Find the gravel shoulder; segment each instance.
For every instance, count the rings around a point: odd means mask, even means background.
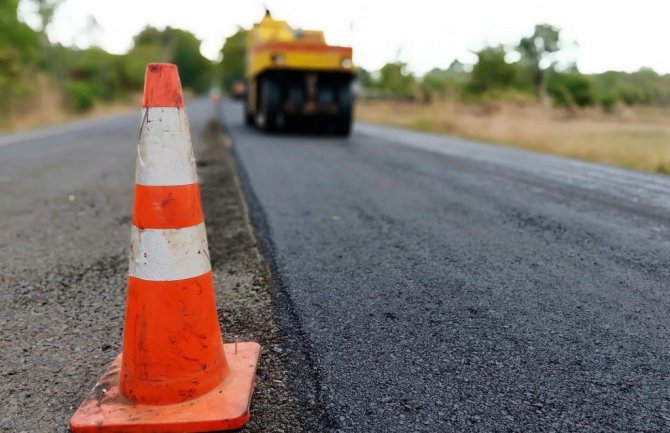
[[[220,308],[219,313],[225,341],[258,341],[263,349],[252,406],[250,423],[241,431],[248,432],[298,432],[302,430],[295,408],[296,403],[289,389],[287,371],[287,357],[282,343],[283,333],[275,321],[273,308],[276,288],[267,265],[259,250],[259,244],[248,219],[248,209],[244,200],[230,151],[231,142],[229,138],[221,134],[219,124],[212,121],[207,128],[203,149],[197,156],[213,271]]]

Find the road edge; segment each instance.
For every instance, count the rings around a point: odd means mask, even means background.
[[[303,328],[302,322],[289,293],[276,259],[276,250],[272,237],[272,231],[261,203],[251,185],[251,180],[235,145],[234,136],[227,131],[225,120],[220,120],[219,124],[223,135],[229,138],[231,145],[231,153],[248,213],[248,218],[264,258],[270,269],[272,281],[276,288],[273,301],[275,320],[282,329],[282,349],[288,353],[289,365],[289,383],[291,390],[299,405],[300,419],[306,431],[336,431],[340,429],[338,422],[329,412],[323,398],[323,391],[319,369],[312,354],[312,350]]]

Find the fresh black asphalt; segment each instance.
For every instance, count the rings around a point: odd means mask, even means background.
[[[280,292],[275,313],[286,332],[284,350],[289,351],[292,385],[302,404],[303,421],[308,431],[392,432],[670,432],[670,269],[670,179],[473,142],[361,124],[348,139],[295,135],[268,136],[243,126],[240,105],[226,102],[222,113],[233,141],[254,224],[263,240]]]

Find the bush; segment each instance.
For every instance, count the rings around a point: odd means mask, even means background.
[[[375,82],[375,86],[382,90],[382,94],[401,100],[408,100],[412,99],[414,95],[415,79],[414,75],[407,70],[407,65],[402,62],[392,62],[384,65],[379,72],[379,77]]]
[[[471,73],[469,82],[465,89],[466,92],[474,95],[487,93],[493,91],[518,87],[520,72],[518,63],[507,63],[506,58],[507,53],[503,45],[487,47],[476,53],[479,61],[474,65]]]
[[[453,97],[461,94],[464,86],[470,76],[463,71],[461,62],[454,61],[449,69],[444,69],[434,68],[424,75],[419,83],[419,87],[423,95],[424,99],[429,100],[435,97]]]
[[[549,80],[547,87],[547,91],[557,106],[572,108],[576,106],[583,107],[595,105],[596,101],[596,97],[595,86],[589,77],[582,75],[577,72],[569,72],[565,73],[554,73]]]
[[[616,95],[610,92],[607,92],[600,95],[600,103],[604,111],[609,113],[613,111],[614,107],[617,103],[618,99]]]
[[[96,89],[90,84],[85,82],[71,81],[66,84],[68,100],[73,109],[78,112],[84,112],[90,109],[94,104],[96,97]]]

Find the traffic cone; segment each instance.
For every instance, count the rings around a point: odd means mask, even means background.
[[[131,433],[136,432],[169,433],[205,432],[240,428],[248,421],[250,404],[261,347],[255,342],[223,344],[218,321],[206,235],[188,123],[176,65],[167,64],[149,64],[146,72],[143,105],[143,117],[138,150],[123,350],[70,420],[70,428],[73,433],[104,432]]]

